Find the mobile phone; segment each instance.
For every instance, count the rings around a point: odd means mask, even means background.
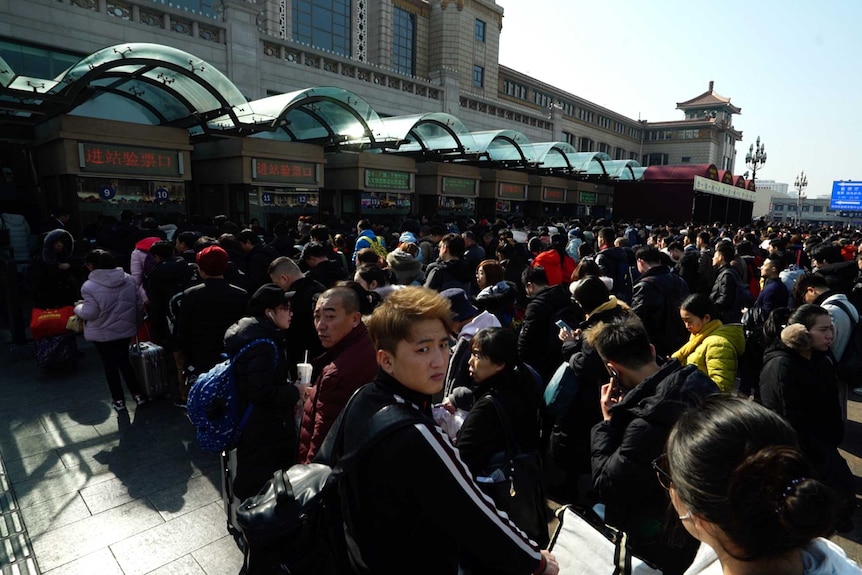
[[[555,324],[558,328],[566,330],[570,332],[574,331],[572,327],[570,327],[567,323],[562,320],[559,320],[555,322]]]
[[[608,368],[613,379],[613,386],[611,394],[611,397],[619,399],[624,394],[620,383],[619,374],[613,367],[609,366]]]

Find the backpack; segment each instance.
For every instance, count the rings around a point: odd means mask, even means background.
[[[862,369],[862,317],[859,321],[855,321],[847,345],[841,358],[838,359],[835,368],[836,377],[841,381],[855,380]],[[832,303],[838,307],[853,321],[853,316],[848,307],[842,301],[832,301]]]
[[[796,280],[805,273],[804,269],[794,264],[790,264],[786,269],[781,271],[779,275],[780,279],[787,289],[788,293],[788,306],[792,308],[793,300],[793,290]]]
[[[237,380],[234,368],[235,361],[249,349],[258,344],[269,343],[275,351],[275,365],[278,366],[278,349],[276,343],[269,339],[255,339],[247,344],[236,354],[198,376],[190,390],[187,401],[187,414],[190,421],[195,425],[197,440],[203,450],[217,453],[235,448],[252,412],[253,404],[249,403],[245,410],[241,411]]]
[[[244,572],[256,572],[264,564],[263,572],[335,575],[355,572],[353,565],[362,563],[355,545],[349,545],[351,520],[341,505],[339,481],[367,451],[387,435],[400,428],[412,425],[421,420],[419,413],[410,405],[397,403],[383,406],[365,423],[360,433],[350,439],[357,447],[347,455],[340,455],[344,445],[344,420],[361,388],[350,399],[328,434],[314,463],[293,465],[286,470],[278,470],[257,495],[245,501],[237,510],[237,522],[242,531],[245,543]]]

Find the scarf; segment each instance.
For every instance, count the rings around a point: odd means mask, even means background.
[[[701,331],[696,334],[691,334],[688,342],[672,355],[672,358],[677,359],[684,365],[687,358],[696,348],[700,346],[704,339],[710,335],[716,330],[724,324],[720,320],[714,319],[703,325]]]

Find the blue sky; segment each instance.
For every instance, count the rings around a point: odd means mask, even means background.
[[[709,80],[715,81],[715,91],[743,110],[734,119],[734,126],[743,132],[743,140],[737,143],[736,174],[745,173],[744,155],[759,134],[766,146],[768,161],[758,172],[758,179],[770,179],[792,184],[802,169],[808,177],[808,196],[829,196],[833,180],[862,180],[862,33],[862,0],[824,0],[820,2],[726,0],[722,3],[672,0],[496,0],[505,9],[499,62],[626,116],[654,121],[683,119],[675,105],[707,91]]]

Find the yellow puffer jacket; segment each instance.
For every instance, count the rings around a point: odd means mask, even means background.
[[[728,394],[732,392],[738,366],[738,359],[745,350],[745,339],[741,324],[731,324],[725,325],[718,319],[707,322],[698,334],[692,334],[688,342],[671,356],[679,361],[684,365],[694,365],[713,380],[722,392]]]

